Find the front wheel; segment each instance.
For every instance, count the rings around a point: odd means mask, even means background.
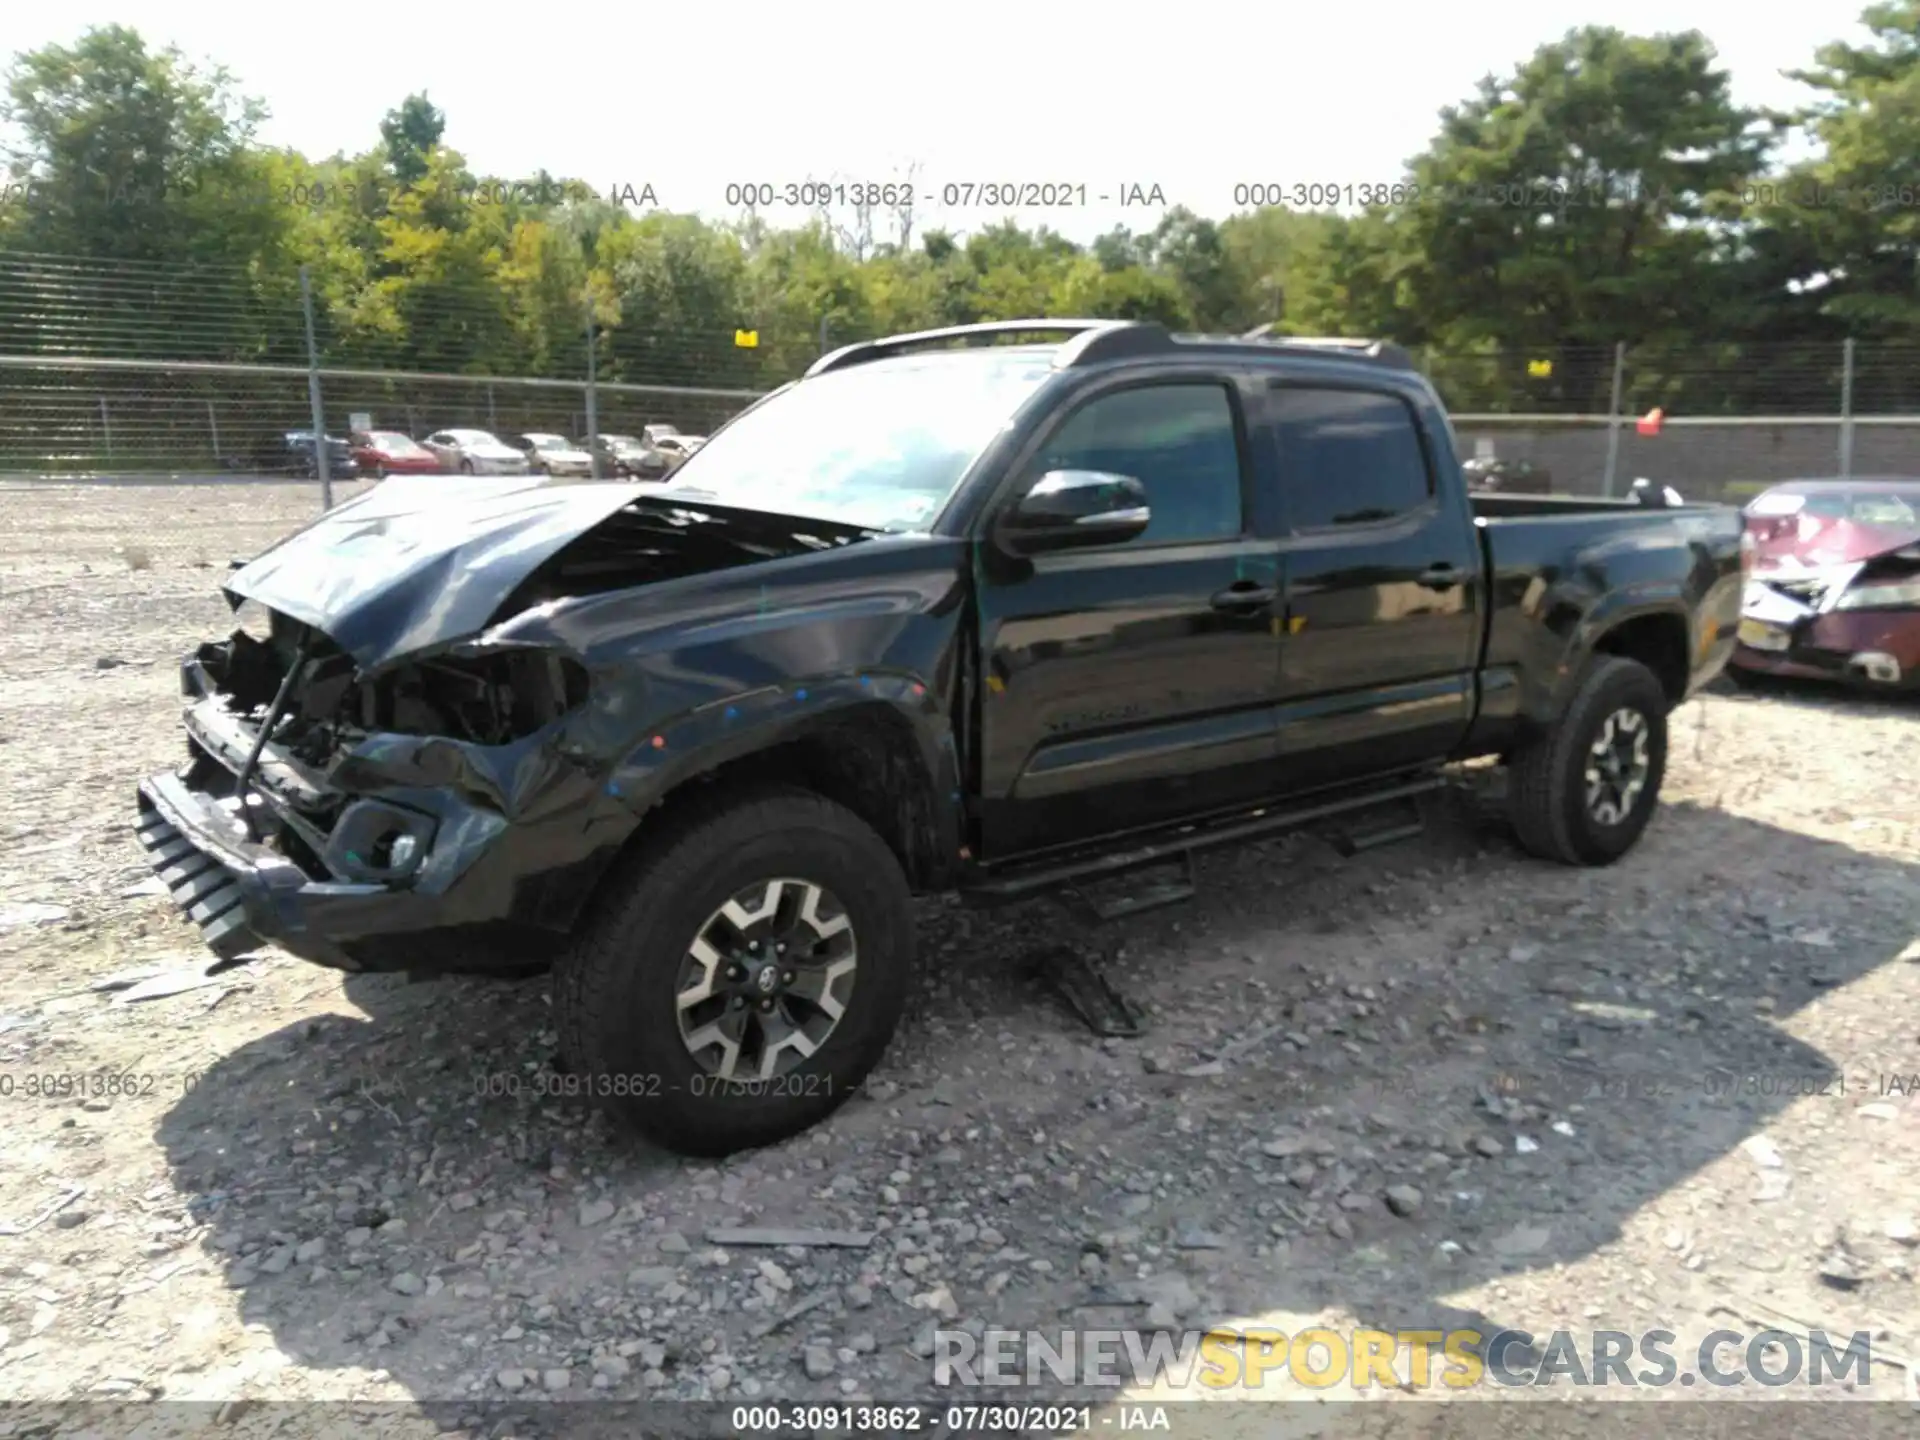
[[[554,990],[563,1050],[583,1092],[631,1128],[681,1153],[714,1156],[779,1141],[818,1122],[847,1100],[884,1053],[905,1004],[914,946],[909,886],[896,856],[873,830],[845,808],[810,792],[783,789],[746,795],[716,810],[669,819],[649,846],[609,880],[610,891],[557,969]]]
[[[476,472],[473,463],[470,459],[464,459],[460,461],[459,470],[463,475],[471,476]]]
[[[1633,847],[1646,827],[1657,804],[1667,753],[1667,696],[1658,679],[1643,664],[1624,658],[1601,655],[1588,664],[1558,725],[1515,757],[1509,772],[1509,814],[1520,843],[1534,855],[1572,865],[1610,865]]]

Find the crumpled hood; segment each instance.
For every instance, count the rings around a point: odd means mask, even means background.
[[[463,481],[456,492],[436,478],[390,479],[279,543],[232,574],[224,587],[232,599],[251,599],[318,629],[346,651],[363,670],[372,670],[392,659],[479,632],[517,586],[554,553],[652,489],[626,484],[547,486],[523,476]]]
[[[1755,542],[1754,574],[1763,577],[1777,573],[1794,575],[1862,562],[1920,543],[1920,530],[1902,526],[1883,526],[1842,519],[1830,519],[1801,513],[1781,516],[1747,516],[1747,527]]]

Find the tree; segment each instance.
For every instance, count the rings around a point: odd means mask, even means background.
[[[1737,196],[1761,169],[1769,143],[1759,116],[1732,103],[1728,76],[1699,32],[1641,37],[1591,26],[1542,47],[1508,79],[1484,79],[1472,101],[1443,111],[1440,134],[1409,168],[1413,196],[1391,209],[1401,265],[1399,290],[1428,334],[1459,349],[1493,344],[1517,367],[1541,352],[1602,352],[1616,341],[1651,343],[1712,329],[1721,294],[1713,264],[1722,241],[1705,222],[1716,197]],[[1554,373],[1559,400],[1590,410],[1606,401],[1606,363],[1569,360]]]
[[[162,261],[241,254],[272,224],[252,140],[265,108],[237,92],[226,70],[196,68],[176,48],[152,53],[134,30],[114,25],[89,30],[71,47],[55,45],[18,56],[8,74],[0,121],[20,135],[21,143],[7,152],[11,177],[31,195],[23,216],[10,233],[16,247],[74,255]]]
[[[395,179],[403,186],[415,184],[428,174],[428,154],[442,142],[446,123],[444,113],[432,105],[424,91],[410,96],[382,119],[381,128],[388,167]]]
[[[1815,89],[1820,98],[1799,118],[1819,144],[1821,154],[1761,188],[1754,216],[1768,232],[1754,238],[1754,252],[1770,283],[1779,283],[1792,295],[1791,306],[1829,323],[1818,328],[1871,337],[1920,339],[1920,177],[1913,158],[1920,153],[1920,0],[1896,0],[1867,8],[1861,20],[1873,37],[1870,45],[1829,44],[1818,52],[1815,66],[1794,76]]]

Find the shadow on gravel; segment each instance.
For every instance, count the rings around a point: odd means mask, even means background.
[[[879,1332],[880,1351],[858,1371],[878,1400],[931,1393],[929,1364],[905,1344],[927,1315],[901,1301],[936,1278],[950,1279],[962,1314],[1006,1327],[1140,1324],[1136,1306],[1082,1254],[1150,1253],[1155,1270],[1191,1276],[1182,1321],[1339,1308],[1387,1331],[1502,1322],[1449,1309],[1442,1297],[1502,1276],[1579,1261],[1615,1239],[1640,1207],[1737,1147],[1785,1108],[1861,1078],[1783,1032],[1782,1019],[1895,957],[1913,937],[1916,868],[1685,803],[1666,809],[1637,856],[1605,872],[1538,866],[1478,831],[1457,804],[1426,839],[1283,886],[1300,854],[1278,845],[1207,861],[1200,902],[1134,923],[1126,982],[1154,1016],[1145,1041],[1097,1043],[979,952],[1031,944],[1030,924],[936,909],[922,946],[931,974],[886,1073],[906,1075],[792,1144],[718,1165],[689,1163],[610,1137],[544,1066],[552,1045],[544,985],[352,979],[347,992],[368,1016],[295,1023],[224,1058],[164,1117],[156,1136],[252,1320],[304,1367],[383,1369],[419,1399],[470,1409],[463,1378],[480,1376],[492,1401],[497,1368],[571,1367],[574,1394],[589,1383],[593,1355],[640,1337],[667,1347],[613,1369],[612,1395],[640,1396],[642,1367],[664,1368],[662,1395],[688,1394],[705,1336],[788,1356],[761,1400],[845,1397],[801,1375],[797,1346],[810,1333]],[[707,1225],[832,1223],[918,1213],[943,1226],[962,1193],[970,1228],[996,1228],[1024,1258],[962,1261],[956,1241],[927,1277],[900,1288],[897,1250],[872,1309],[846,1310],[839,1292],[873,1261],[855,1252],[744,1252],[727,1272],[696,1265]],[[779,1255],[799,1294],[831,1295],[812,1317],[761,1343],[739,1297],[761,1255]],[[1208,1072],[1222,1029],[1276,1036]],[[1380,1198],[1395,1183],[1421,1191],[1411,1219],[1392,1214]],[[984,1288],[988,1271],[1019,1274],[1005,1291]],[[695,1256],[657,1242],[683,1231]],[[914,1153],[913,1187],[896,1171]]]

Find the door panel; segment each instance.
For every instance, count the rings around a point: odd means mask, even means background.
[[[1288,594],[1277,712],[1280,753],[1291,784],[1303,788],[1437,759],[1461,741],[1471,720],[1483,604],[1478,545],[1470,517],[1438,495],[1429,436],[1412,408],[1393,392],[1286,385],[1269,391],[1267,413],[1279,454],[1280,486],[1292,535],[1284,544]]]
[[[1037,445],[1010,500],[1052,469],[1097,469],[1136,477],[1146,486],[1153,519],[1145,535],[1129,544],[982,563],[979,575],[983,680],[980,696],[982,858],[990,861],[1258,800],[1276,776],[1272,708],[1278,680],[1278,630],[1284,593],[1275,540],[1249,534],[1253,483],[1236,381],[1223,375],[1111,387],[1077,404]]]
[[[1273,574],[1272,541],[1235,541],[1190,546],[1043,558],[1024,582],[992,586],[984,609],[990,627],[982,637],[988,659],[982,703],[984,834],[992,858],[1257,800],[1274,779],[1273,703],[1277,676],[1277,600],[1251,614],[1215,610],[1212,595],[1250,577]]]

